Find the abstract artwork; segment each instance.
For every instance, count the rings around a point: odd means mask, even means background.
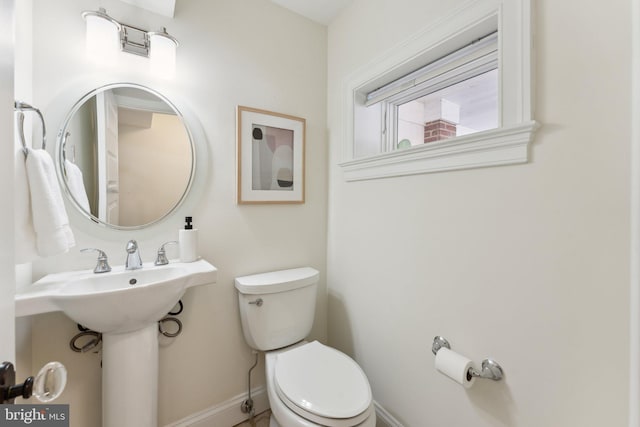
[[[238,204],[288,203],[304,203],[304,157],[305,119],[288,115],[246,107],[239,106],[237,110],[238,152]]]

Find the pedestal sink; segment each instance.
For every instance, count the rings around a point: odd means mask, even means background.
[[[16,295],[16,317],[56,311],[62,311],[74,321],[103,334],[102,375],[103,427],[157,427],[158,341],[158,321],[168,313],[190,287],[215,283],[217,276],[217,269],[203,259],[190,263],[172,262],[164,266],[144,265],[142,269],[129,271],[122,266],[114,267],[110,273],[95,274],[90,270],[50,274],[30,285],[18,289]]]

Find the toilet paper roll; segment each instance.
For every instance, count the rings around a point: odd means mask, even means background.
[[[472,361],[463,356],[444,347],[442,347],[437,353],[435,359],[435,368],[440,372],[460,384],[466,388],[471,387],[475,381],[475,377],[472,377],[469,371],[473,366]]]

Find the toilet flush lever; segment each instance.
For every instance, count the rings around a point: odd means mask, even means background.
[[[253,301],[250,301],[249,304],[252,304],[257,306],[260,307],[263,305],[264,301],[263,302],[262,298],[259,298]]]

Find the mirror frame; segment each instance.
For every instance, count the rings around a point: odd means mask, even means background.
[[[66,115],[59,129],[56,139],[56,145],[55,150],[56,156],[55,163],[58,180],[68,200],[74,207],[79,214],[92,222],[113,230],[142,230],[159,223],[168,218],[182,206],[191,190],[193,185],[196,174],[196,147],[192,131],[188,125],[182,112],[167,97],[155,90],[143,85],[135,83],[119,82],[121,83],[112,83],[100,86],[88,92],[77,101]],[[188,182],[181,196],[174,206],[163,215],[151,222],[134,226],[123,226],[111,224],[101,220],[89,212],[85,211],[71,193],[63,173],[64,146],[63,141],[66,131],[72,119],[79,109],[83,106],[85,102],[98,93],[117,88],[130,88],[142,90],[152,94],[167,104],[176,114],[179,118],[187,134],[191,151],[191,170]]]

